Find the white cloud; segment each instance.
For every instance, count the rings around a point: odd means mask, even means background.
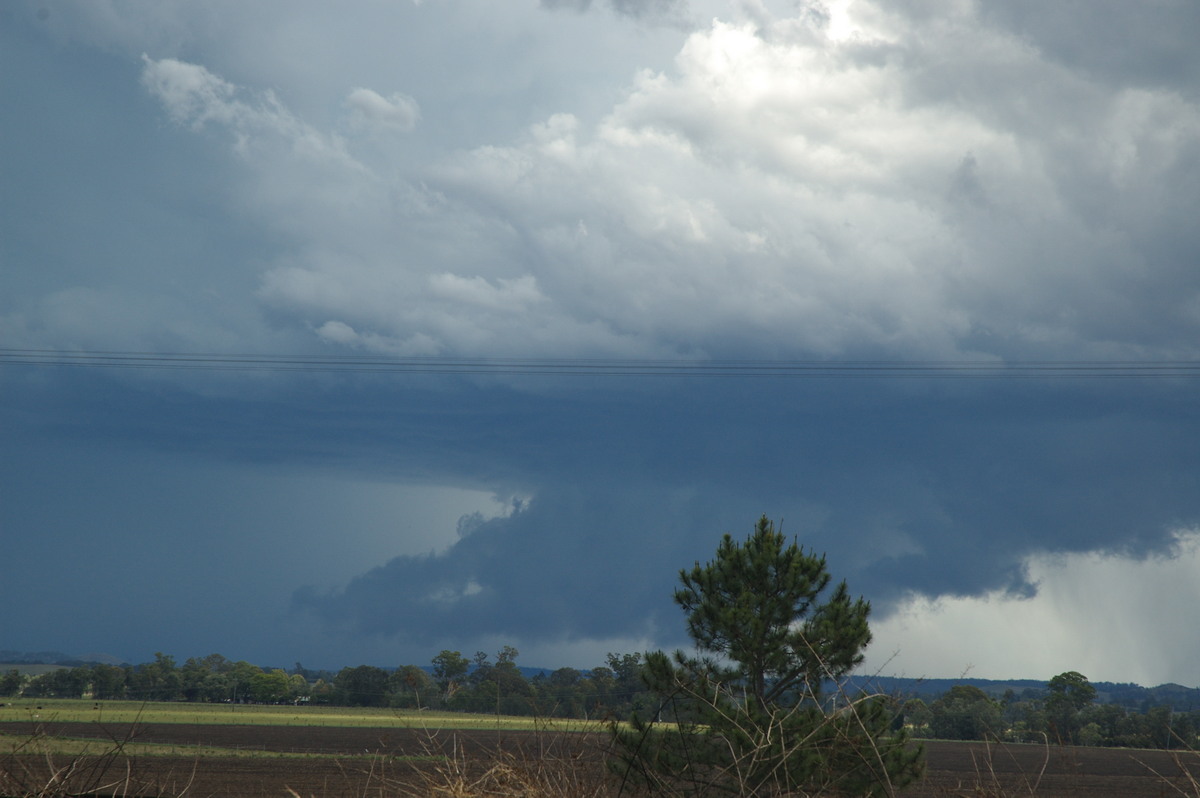
[[[340,321],[332,320],[322,325],[317,329],[317,334],[323,339],[335,343],[347,345],[353,344],[360,338],[352,327]]]
[[[337,140],[322,134],[293,115],[270,90],[253,94],[242,90],[199,65],[168,58],[155,60],[143,54],[142,82],[148,91],[161,101],[172,121],[199,129],[211,123],[225,126],[236,136],[238,153],[250,156],[252,144],[261,147],[263,138],[281,138],[291,145],[293,154],[303,158],[332,159],[349,166],[353,163]]]
[[[416,100],[407,95],[395,93],[386,98],[368,88],[355,88],[347,97],[346,104],[351,110],[350,126],[355,129],[367,129],[376,128],[386,131],[396,131],[405,132],[413,130],[420,118],[420,110]]]
[[[641,335],[714,348],[736,328],[748,339],[789,340],[791,350],[834,354],[873,349],[944,356],[972,352],[971,337],[983,332],[1000,353],[1046,350],[1112,354],[1114,343],[1131,353],[1144,345],[1135,329],[1116,330],[1107,287],[1144,264],[1136,253],[1135,213],[1124,214],[1114,156],[1091,143],[1095,123],[1126,118],[1127,94],[1109,94],[1047,64],[1011,36],[979,27],[965,8],[943,26],[947,40],[923,38],[900,19],[873,20],[873,31],[891,23],[892,30],[871,40],[860,26],[837,42],[812,36],[810,26],[775,24],[768,38],[754,25],[719,22],[687,39],[673,73],[643,72],[611,114],[592,132],[551,119],[520,146],[480,148],[447,173],[460,195],[477,194],[541,242],[552,264],[571,264],[570,276],[592,286],[598,302],[577,294],[556,298]],[[1129,125],[1137,175],[1156,163],[1178,165],[1188,146],[1178,136]],[[1053,86],[1034,99],[1037,119],[1002,73],[1018,81],[1042,71]],[[1169,94],[1175,106],[1157,129],[1197,131],[1194,108]],[[930,84],[926,62],[949,59],[942,71],[967,74],[954,89]],[[1078,118],[1063,116],[1061,97],[1083,86]],[[1094,218],[1096,181],[1113,189],[1100,202],[1115,223]],[[563,233],[580,219],[605,247]],[[1002,71],[996,85],[983,85],[980,60]],[[1179,329],[1173,346],[1188,348],[1190,338]],[[841,6],[838,18],[845,34],[849,8]],[[538,275],[548,289],[562,281]]]
[[[606,116],[592,123],[569,111],[552,112],[516,140],[443,153],[432,164],[406,165],[402,153],[373,151],[301,120],[272,93],[238,88],[198,65],[146,59],[144,82],[180,124],[228,128],[248,166],[242,204],[288,238],[289,252],[267,270],[260,297],[310,330],[336,318],[385,349],[418,340],[442,352],[506,347],[524,354],[659,353],[952,357],[1183,357],[1195,352],[1197,278],[1181,292],[1178,256],[1200,246],[1177,216],[1198,189],[1178,178],[1199,155],[1200,107],[1170,89],[1112,88],[1045,58],[1009,30],[985,26],[974,3],[957,4],[935,19],[905,17],[886,5],[860,0],[787,19],[747,5],[747,23],[718,21],[686,37],[671,69],[640,71]],[[412,98],[359,87],[346,98],[351,131],[412,131],[423,112]]]
[[[519,312],[525,310],[529,305],[546,299],[538,289],[536,279],[529,274],[514,279],[498,278],[496,286],[479,276],[466,278],[448,272],[430,276],[429,282],[433,295],[456,303],[505,312]]]
[[[1018,597],[1000,591],[973,597],[911,597],[892,614],[873,624],[874,638],[864,670],[914,677],[1047,678],[1067,670],[1077,670],[1097,681],[1135,681],[1148,686],[1188,678],[1200,653],[1189,608],[1200,602],[1200,529],[1177,532],[1177,544],[1170,554],[1138,558],[1106,552],[1030,556],[1026,560],[1027,577],[1038,587],[1035,596]]]

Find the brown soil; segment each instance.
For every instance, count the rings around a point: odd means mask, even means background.
[[[136,727],[86,724],[48,724],[40,727],[43,734],[103,740],[96,750],[104,750],[121,741],[250,750],[288,754],[319,753],[334,757],[257,756],[252,758],[188,756],[145,756],[134,758],[129,775],[136,794],[174,796],[186,791],[188,798],[251,798],[289,796],[292,790],[303,798],[333,798],[417,794],[437,767],[463,768],[476,775],[502,759],[534,768],[549,763],[562,763],[580,780],[603,775],[603,736],[501,731],[426,731],[403,729],[142,724]],[[906,798],[1153,798],[1172,795],[1200,798],[1185,770],[1200,778],[1200,754],[1137,750],[970,743],[930,742],[926,744],[928,772],[923,782],[901,793]],[[26,778],[37,779],[46,765],[44,758],[0,756],[0,770],[23,772]],[[27,735],[33,731],[31,724],[0,724],[0,732]],[[109,769],[125,777],[126,762]]]
[[[1200,791],[1188,777],[1187,771],[1200,780],[1200,756],[1192,752],[1177,754],[1172,752],[1122,749],[1003,744],[927,742],[927,776],[922,784],[904,792],[905,798],[931,798],[944,796],[982,798],[1133,798],[1172,796],[1200,798]]]

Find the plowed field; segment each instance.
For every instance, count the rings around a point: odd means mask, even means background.
[[[143,724],[136,727],[89,724],[50,724],[39,727],[45,735],[99,740],[97,751],[111,747],[115,739],[180,747],[178,753],[136,756],[131,760],[130,781],[140,794],[177,795],[185,791],[190,798],[288,796],[292,790],[304,798],[420,795],[437,768],[478,775],[502,760],[517,768],[560,767],[582,782],[602,775],[602,736],[503,731],[454,731],[426,732],[410,729]],[[1200,795],[1184,772],[1185,767],[1200,779],[1200,756],[1190,753],[1180,757],[1161,751],[927,742],[928,775],[923,783],[903,792],[906,798],[986,797],[1089,798],[1151,798]],[[0,767],[25,771],[25,777],[35,779],[48,764],[44,757],[0,757]],[[34,730],[30,723],[0,724],[0,732],[27,736]],[[238,751],[242,756],[212,756],[201,753],[204,747]],[[122,760],[112,771],[124,777],[126,765]]]

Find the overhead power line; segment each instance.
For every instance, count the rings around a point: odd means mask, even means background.
[[[1118,378],[1131,379],[1200,377],[1200,361],[1131,361],[856,360],[721,360],[653,359],[392,357],[342,355],[330,356],[232,353],[155,352],[0,348],[0,366],[59,367],[159,370],[222,370],[227,371],[421,374],[528,375],[609,377],[744,377],[837,378],[1009,378]]]

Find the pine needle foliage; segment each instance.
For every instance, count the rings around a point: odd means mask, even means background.
[[[744,542],[725,535],[712,562],[682,571],[674,599],[684,611],[697,655],[647,653],[642,678],[660,700],[656,716],[612,725],[614,764],[624,787],[670,796],[736,795],[760,797],[829,795],[888,796],[923,773],[923,750],[910,744],[902,729],[893,731],[894,713],[883,696],[824,695],[823,686],[838,683],[860,663],[869,640],[869,601],[851,598],[844,581],[833,587],[824,559],[787,540],[764,515]]]

